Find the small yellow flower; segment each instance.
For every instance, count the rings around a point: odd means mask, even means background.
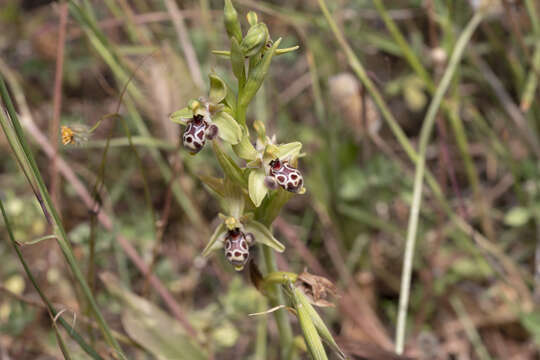
[[[75,141],[75,135],[73,131],[70,127],[65,126],[61,126],[61,130],[62,144],[65,145],[73,144]]]
[[[87,141],[91,133],[87,126],[80,124],[75,124],[71,126],[61,126],[61,130],[62,144],[65,145],[80,144]]]

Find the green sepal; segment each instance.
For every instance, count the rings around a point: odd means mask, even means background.
[[[270,247],[279,252],[283,252],[285,250],[285,246],[275,238],[267,227],[261,223],[255,220],[251,220],[246,223],[244,228],[245,232],[249,232],[253,234],[257,242],[261,243]]]
[[[243,159],[248,161],[252,161],[257,159],[258,154],[256,150],[253,145],[252,145],[248,135],[245,132],[244,135],[239,143],[233,146],[233,149],[238,156]]]
[[[231,1],[232,0],[225,0],[224,9],[224,17],[225,27],[228,35],[230,39],[235,39],[239,42],[242,38],[242,32],[240,23],[238,19],[238,15]]]
[[[208,243],[207,244],[203,250],[202,253],[203,256],[206,257],[212,252],[222,247],[223,243],[219,241],[221,236],[222,237],[227,231],[226,227],[224,223],[220,223],[211,236]]]
[[[258,23],[252,26],[251,26],[243,40],[240,42],[240,46],[245,57],[250,57],[258,53],[266,43],[268,36],[268,31],[267,26],[263,23]]]
[[[245,200],[244,195],[241,188],[231,181],[225,181],[225,205],[227,209],[230,216],[236,219],[238,219],[243,215],[245,207]]]
[[[172,113],[169,115],[169,119],[174,122],[180,124],[185,125],[187,124],[187,120],[191,119],[193,116],[193,112],[189,107],[185,107]]]
[[[250,198],[255,206],[259,207],[268,192],[268,190],[264,183],[264,180],[266,175],[263,168],[259,169],[255,169],[250,171],[248,182],[248,190]]]
[[[235,76],[238,80],[239,84],[239,89],[242,89],[245,84],[246,80],[245,67],[245,58],[242,50],[237,40],[233,38],[231,41],[231,50],[230,54],[232,69]]]
[[[230,114],[225,111],[221,111],[212,118],[213,123],[219,127],[218,136],[225,141],[233,145],[238,144],[242,138],[243,134],[242,128]]]
[[[212,103],[217,104],[221,102],[225,98],[227,94],[227,87],[224,81],[215,73],[211,73],[209,76],[210,82],[209,101]]]
[[[216,141],[212,141],[212,146],[216,155],[216,157],[222,169],[227,177],[235,182],[241,186],[247,186],[245,178],[244,180],[243,172],[233,160],[226,154],[222,150]]]
[[[276,157],[280,158],[281,159],[293,159],[297,158],[300,153],[302,147],[302,143],[298,142],[293,142],[285,144],[281,144],[277,146],[277,150],[275,153]]]
[[[281,41],[280,37],[274,44],[271,49],[265,52],[263,59],[251,70],[247,80],[246,84],[240,94],[239,101],[237,105],[241,108],[247,108],[247,106],[251,101],[262,84],[267,74],[271,60],[275,52]]]
[[[207,186],[213,191],[217,194],[222,197],[226,197],[226,190],[223,179],[211,176],[205,175],[198,175],[199,179]]]
[[[230,112],[229,111],[230,114],[234,114],[236,110],[236,94],[234,90],[230,88],[230,87],[226,82],[227,89],[226,96],[223,102],[226,105],[225,109],[229,108]]]

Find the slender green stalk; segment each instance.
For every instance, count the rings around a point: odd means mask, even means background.
[[[11,243],[30,281],[50,313],[54,318],[58,313],[49,300],[42,291],[33,275],[20,250],[19,249],[18,244],[15,238],[3,204],[1,196],[0,197],[0,208],[8,234]],[[96,351],[60,316],[57,320],[68,333],[92,359],[99,360],[103,360]],[[4,117],[3,116],[0,112],[0,117]]]
[[[93,313],[106,341],[114,348],[120,357],[125,358],[119,345],[112,335],[110,330],[106,322],[101,313],[82,272],[79,267],[72,250],[58,213],[55,208],[36,163],[30,148],[27,142],[16,112],[5,84],[2,76],[0,76],[0,90],[1,96],[6,107],[11,121],[11,125],[15,131],[16,139],[8,139],[10,143],[19,143],[24,153],[24,158],[19,161],[27,162],[32,172],[32,176],[36,183],[39,190],[36,195],[45,212],[45,215],[48,221],[52,226],[57,236],[58,243],[65,257],[68,264],[81,288],[86,299],[89,303]],[[1,116],[0,121],[7,122],[5,117]],[[9,124],[4,124],[3,127],[10,126]]]
[[[414,186],[411,209],[409,219],[402,275],[400,296],[396,334],[396,352],[402,355],[404,346],[406,318],[410,291],[410,285],[412,270],[415,243],[417,231],[422,195],[423,182],[425,167],[425,159],[427,147],[435,121],[436,115],[438,111],[442,100],[458,67],[464,51],[473,33],[482,20],[483,16],[483,12],[477,12],[469,22],[458,39],[446,70],[436,91],[425,117],[420,134],[419,147],[419,159],[415,171]]]

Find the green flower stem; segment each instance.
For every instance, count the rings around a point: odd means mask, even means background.
[[[423,182],[425,167],[425,160],[427,148],[437,113],[444,95],[445,94],[456,71],[465,49],[473,33],[482,20],[483,16],[483,12],[477,12],[469,22],[457,41],[448,65],[426,114],[421,130],[419,144],[419,159],[417,163],[415,174],[413,195],[408,227],[402,275],[400,296],[396,334],[396,353],[402,354],[404,347],[406,318],[410,291],[410,287],[415,243],[422,197]]]
[[[283,285],[296,282],[298,275],[295,273],[290,272],[276,271],[277,272],[272,272],[267,275],[264,279],[264,284],[263,286],[275,284],[281,284]]]
[[[90,305],[93,313],[107,343],[115,349],[117,353],[121,358],[125,357],[119,345],[112,335],[108,326],[100,311],[96,301],[93,296],[82,272],[79,267],[72,250],[58,213],[53,204],[29,146],[25,137],[16,112],[5,84],[2,76],[0,76],[0,90],[1,96],[6,107],[17,139],[10,139],[10,144],[14,143],[18,143],[24,152],[24,159],[18,159],[28,164],[37,185],[36,195],[40,204],[44,210],[46,218],[52,226],[57,237],[58,243],[75,278],[79,284],[86,299]],[[10,126],[4,116],[0,116],[0,120],[4,123],[2,127]]]

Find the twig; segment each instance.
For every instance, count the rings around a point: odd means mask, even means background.
[[[174,0],[164,0],[166,6],[169,12],[179,40],[183,50],[191,76],[195,84],[202,90],[205,86],[202,76],[201,69],[191,42],[185,25],[183,16],[178,6]]]

